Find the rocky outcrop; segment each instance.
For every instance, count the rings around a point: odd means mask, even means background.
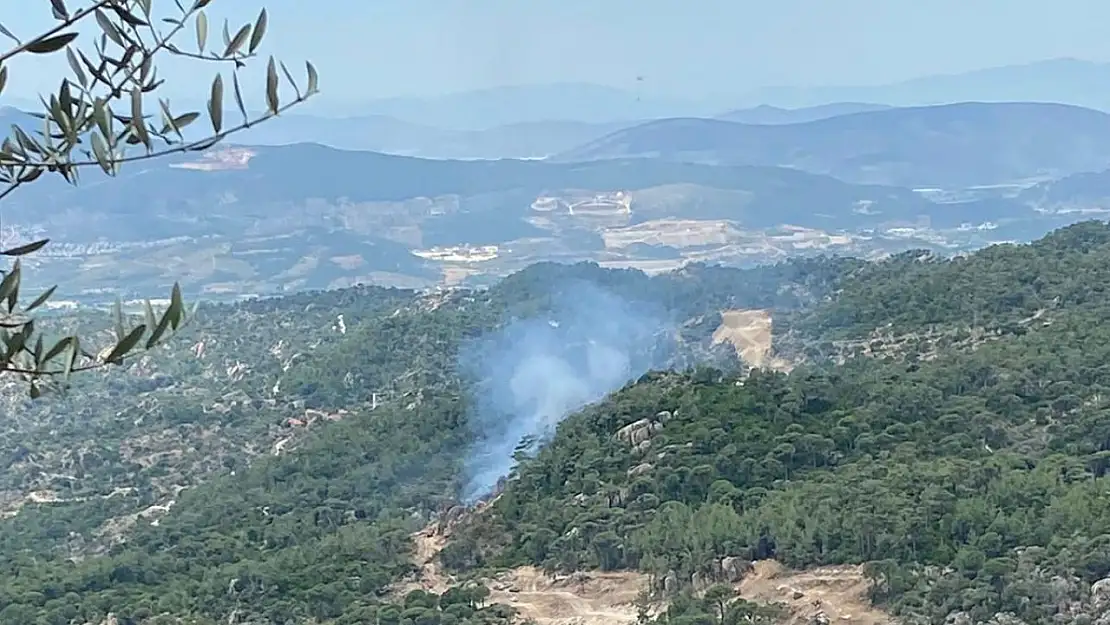
[[[628,424],[616,431],[615,438],[643,452],[650,444],[650,439],[656,434],[663,429],[665,423],[673,417],[673,413],[669,411],[660,411],[652,418],[643,418]]]

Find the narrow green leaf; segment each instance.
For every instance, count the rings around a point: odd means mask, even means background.
[[[136,346],[146,330],[145,324],[140,324],[130,331],[112,350],[104,360],[108,363],[116,363]]]
[[[65,361],[65,364],[63,370],[63,381],[68,381],[70,375],[76,363],[77,359],[81,352],[79,337],[75,336],[71,337],[70,349]]]
[[[0,255],[9,256],[21,256],[29,254],[39,250],[49,243],[50,239],[43,239],[38,241],[37,241],[5,250],[0,252]]]
[[[117,45],[124,49],[128,48],[123,39],[118,29],[105,12],[98,9],[95,12],[95,17],[98,25],[106,36]]]
[[[175,330],[179,327],[180,323],[184,317],[184,304],[181,289],[179,283],[175,282],[171,291],[171,302],[165,314],[171,315],[171,327]]]
[[[134,88],[131,94],[131,126],[138,139],[149,149],[152,147],[149,133],[143,120],[142,99],[142,92],[141,88]]]
[[[23,325],[21,332],[23,334],[25,342],[30,339],[33,334],[34,336],[35,324],[35,319],[28,319]]]
[[[262,8],[253,28],[248,48],[248,52],[253,54],[261,43],[264,37],[268,23],[268,18],[266,9]]]
[[[7,299],[10,303],[13,295],[18,296],[19,285],[21,277],[21,265],[19,260],[17,259],[10,270],[0,283],[0,301]],[[9,307],[9,313],[14,310],[14,304]]]
[[[189,112],[176,117],[169,117],[171,114],[168,108],[162,108],[169,122],[163,130],[163,135],[172,130],[181,137],[181,130],[200,117],[200,114],[196,112]]]
[[[64,0],[51,0],[52,10],[54,18],[60,21],[64,21],[69,19],[69,13],[63,1]]]
[[[104,140],[101,135],[97,133],[92,133],[91,138],[92,149],[95,159],[105,173],[111,176],[114,170],[112,159],[105,144]]]
[[[151,328],[155,327],[157,322],[152,305],[149,299],[144,300],[144,314],[146,325]]]
[[[212,84],[210,100],[208,104],[209,114],[213,130],[217,134],[221,132],[223,124],[222,118],[223,112],[223,82],[221,74],[217,74]]]
[[[181,136],[180,128],[176,127],[173,122],[173,115],[169,107],[168,100],[159,98],[158,102],[161,110],[163,121],[163,127],[161,134],[165,135],[172,131],[180,138]]]
[[[42,293],[31,302],[24,310],[26,312],[30,312],[36,309],[47,301],[57,289],[57,285],[54,285]]]
[[[102,98],[98,98],[94,101],[93,108],[93,118],[101,135],[105,137],[111,136],[111,114],[107,102]]]
[[[311,62],[306,61],[306,69],[308,77],[306,91],[308,95],[315,94],[318,90],[318,74]]]
[[[271,55],[267,66],[266,93],[267,104],[271,114],[277,115],[279,106],[278,82],[279,80],[274,59]]]
[[[31,42],[25,47],[25,51],[37,54],[46,54],[55,52],[63,48],[79,36],[77,32],[67,33],[43,39],[39,39]]]
[[[208,20],[204,11],[198,11],[196,18],[196,38],[199,53],[203,53],[205,50],[208,32]]]
[[[10,357],[13,357],[24,349],[26,339],[28,335],[25,333],[26,327],[4,338],[5,340],[7,348],[7,352]]]
[[[66,337],[58,341],[55,345],[54,345],[43,355],[42,360],[43,363],[48,363],[68,349],[71,349],[71,344],[75,337]]]
[[[301,93],[299,88],[291,73],[283,61],[278,63],[284,75],[294,91],[295,94],[298,101],[301,97]]]
[[[117,296],[112,308],[112,314],[115,334],[117,342],[122,341],[125,335],[124,320],[122,310],[122,302]]]
[[[40,167],[34,167],[29,171],[18,176],[19,181],[22,183],[27,183],[32,182],[38,178],[44,173],[44,169]]]
[[[0,25],[0,34],[2,34],[9,38],[18,44],[22,42],[8,29],[1,24]]]
[[[249,123],[249,117],[244,102],[237,73],[233,73],[233,92],[236,104],[243,118],[245,124]]]
[[[235,35],[227,45],[222,56],[225,58],[229,58],[236,54],[245,42],[246,43],[251,30],[250,25],[244,25],[237,31]]]
[[[167,309],[155,326],[146,344],[146,349],[151,349],[156,346],[168,328],[172,318],[171,319],[170,309]]]
[[[118,17],[129,25],[135,27],[140,27],[149,26],[148,22],[138,17],[129,11],[118,5],[113,5],[112,7]]]

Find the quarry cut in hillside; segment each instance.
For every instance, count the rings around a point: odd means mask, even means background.
[[[647,576],[633,572],[589,573],[549,576],[536,567],[519,567],[499,574],[485,581],[491,592],[488,602],[505,604],[517,610],[521,618],[532,620],[539,625],[628,625],[636,621],[635,601],[640,592],[647,587]],[[396,590],[399,596],[417,589],[441,593],[457,582],[438,565],[437,556],[448,540],[446,533],[441,533],[437,523],[414,535],[414,562],[420,569],[419,578],[398,586]]]
[[[728,343],[733,346],[738,357],[747,365],[754,368],[767,368],[787,372],[791,369],[790,362],[772,355],[772,317],[769,311],[761,309],[734,309],[721,311],[721,323],[712,336],[712,345]]]
[[[637,619],[637,598],[651,585],[649,576],[636,572],[578,572],[551,576],[536,567],[526,566],[504,571],[484,581],[491,591],[488,602],[507,605],[517,610],[520,617],[540,625],[633,625]],[[867,597],[870,581],[864,576],[862,566],[831,566],[802,571],[793,571],[772,560],[754,562],[752,568],[734,587],[739,598],[781,608],[783,625],[894,625],[894,618],[871,605]],[[458,582],[438,565],[438,554],[449,541],[450,529],[437,521],[413,535],[414,546],[413,559],[419,570],[417,577],[397,586],[395,592],[397,598],[417,589],[440,594]],[[657,601],[650,608],[649,613],[657,614],[666,608],[666,601]]]
[[[522,618],[530,619],[539,625],[628,625],[636,622],[636,597],[647,585],[647,576],[637,573],[577,573],[573,575],[550,576],[533,566],[522,566],[502,573],[484,581],[490,589],[489,603],[501,603],[515,608]],[[414,562],[420,569],[419,577],[396,587],[396,595],[402,596],[417,589],[440,594],[457,582],[438,565],[436,558],[447,542],[447,536],[438,532],[438,525],[432,525],[414,535]]]
[[[864,575],[862,566],[830,566],[801,571],[791,571],[772,559],[755,562],[753,569],[737,586],[739,596],[749,601],[766,604],[776,604],[784,608],[784,625],[834,624],[851,625],[892,625],[895,621],[891,616],[871,605],[867,595],[871,583]]]

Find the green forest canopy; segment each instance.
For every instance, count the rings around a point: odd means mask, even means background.
[[[155,525],[141,523],[103,553],[73,561],[53,544],[120,512],[99,506],[27,506],[6,524],[0,547],[0,623],[95,622],[108,612],[137,621],[156,614],[223,623],[231,612],[280,624],[304,619],[437,625],[512,619],[512,615],[460,590],[446,598],[416,594],[397,605],[385,599],[389,585],[411,571],[409,535],[455,499],[471,401],[454,368],[459,343],[505,321],[550,306],[550,285],[563,278],[587,279],[625,297],[661,304],[687,326],[687,339],[706,341],[721,307],[773,308],[779,351],[805,361],[789,374],[759,371],[744,379],[730,369],[651,373],[564,421],[549,445],[519,466],[490,513],[465,522],[443,554],[444,564],[462,573],[530,563],[553,570],[634,568],[687,581],[724,557],[775,558],[792,567],[864,562],[875,583],[872,600],[911,622],[942,623],[960,614],[981,623],[1006,613],[1027,624],[1097,622],[1100,608],[1090,586],[1110,575],[1110,407],[1110,336],[1102,322],[1110,311],[1110,225],[1090,221],[1058,231],[1030,245],[997,246],[954,261],[907,253],[873,265],[849,259],[806,260],[747,271],[697,267],[657,278],[589,266],[537,265],[484,292],[455,294],[436,303],[405,291],[370,289],[306,295],[211,310],[199,324],[226,340],[263,319],[284,320],[271,335],[318,346],[280,375],[284,387],[308,407],[351,410],[349,417],[312,429],[290,453],[241,457],[233,470],[208,468]],[[167,418],[219,426],[223,437],[263,429],[286,414],[259,399],[218,418],[181,400]],[[660,619],[712,622],[730,617],[704,601],[684,601]],[[143,469],[107,459],[96,480],[147,479]],[[373,389],[402,378],[390,391],[399,399],[366,411]],[[616,433],[644,419],[659,422],[633,445]],[[178,386],[201,374],[180,363],[171,371]],[[338,310],[346,316],[347,332],[326,331]],[[139,392],[122,382],[114,397]]]

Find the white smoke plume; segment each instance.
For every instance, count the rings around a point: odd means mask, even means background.
[[[476,440],[466,457],[466,483],[461,498],[469,504],[493,491],[499,479],[508,474],[514,463],[513,454],[523,440],[544,441],[566,416],[602,398],[650,370],[667,366],[672,328],[663,312],[651,306],[629,302],[591,283],[577,282],[557,290],[551,310],[535,317],[512,322],[494,333],[468,343],[460,352],[460,367],[477,381],[473,387],[474,411],[469,420]]]

